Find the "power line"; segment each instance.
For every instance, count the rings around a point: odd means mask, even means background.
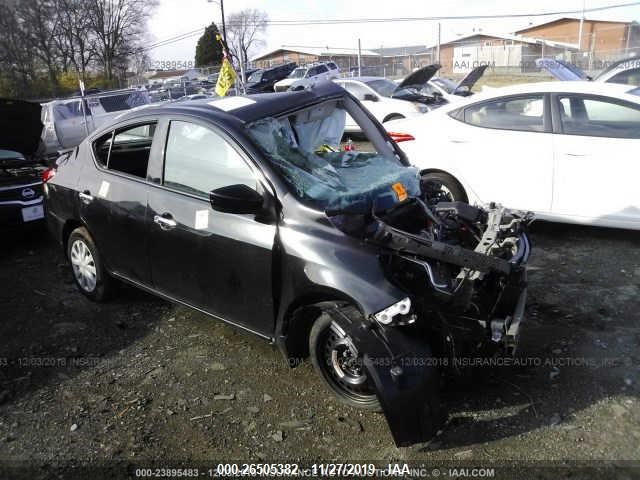
[[[521,13],[494,15],[463,15],[415,17],[362,18],[301,20],[269,20],[253,23],[249,22],[239,23],[233,22],[227,23],[227,26],[257,26],[261,25],[272,26],[301,26],[381,23],[454,20],[480,20],[537,17],[570,15],[583,13],[582,9],[578,10],[570,10],[532,13]],[[206,29],[204,27],[180,34],[154,43],[140,50],[146,51],[175,43],[201,34]],[[625,3],[585,9],[584,13],[590,13],[640,5],[640,1]]]

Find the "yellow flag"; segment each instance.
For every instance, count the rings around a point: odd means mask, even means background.
[[[215,89],[216,94],[221,97],[225,96],[225,95],[228,90],[233,84],[236,78],[235,72],[229,61],[225,58],[222,64]]]

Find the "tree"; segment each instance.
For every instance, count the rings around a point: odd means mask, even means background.
[[[56,0],[57,4],[57,9],[60,20],[58,23],[58,34],[56,39],[62,58],[64,71],[68,70],[67,63],[71,63],[82,80],[86,80],[86,76],[87,68],[94,59],[96,54],[95,47],[95,37],[92,33],[89,22],[90,18],[88,9],[85,8],[84,0]]]
[[[243,81],[247,81],[244,75],[248,62],[250,49],[263,45],[264,41],[261,37],[266,31],[268,20],[268,16],[265,11],[254,9],[246,9],[239,12],[233,13],[227,17],[226,23],[227,37],[227,43],[231,54],[240,66],[243,77]]]
[[[151,12],[157,5],[157,0],[89,0],[85,2],[89,12],[89,22],[93,32],[96,36],[96,53],[103,67],[107,80],[112,80],[114,71],[122,68],[125,58],[133,53],[139,48],[145,32],[146,23]]]
[[[108,85],[113,85],[116,75],[124,77],[131,66],[141,71],[148,62],[145,52],[147,20],[159,0],[0,0],[0,89],[0,96],[46,97],[63,93],[69,89],[69,79],[80,77],[85,80],[100,78],[99,71],[104,72]]]
[[[222,61],[222,48],[220,42],[215,38],[219,33],[218,27],[213,22],[211,25],[207,26],[203,34],[199,39],[197,43],[195,57],[195,63],[196,67],[201,67],[220,64]]]
[[[27,47],[31,49],[33,53],[44,65],[48,74],[50,85],[53,93],[56,94],[58,83],[57,78],[59,62],[59,52],[55,40],[57,25],[59,20],[56,14],[55,6],[52,0],[37,0],[39,1],[17,2],[16,4],[21,22],[21,27],[26,34]]]

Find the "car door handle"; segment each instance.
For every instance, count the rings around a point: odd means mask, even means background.
[[[88,204],[92,202],[94,198],[87,189],[84,191],[79,193],[79,197],[81,201],[85,204]]]
[[[584,153],[574,153],[568,152],[564,155],[571,157],[584,157],[588,155]]]
[[[455,138],[450,140],[452,144],[453,143],[460,144],[468,143],[468,140],[464,139],[461,139]]]
[[[161,229],[166,230],[170,230],[176,227],[177,226],[177,222],[171,218],[167,218],[166,216],[155,215],[154,218],[154,222],[159,225],[160,225]]]

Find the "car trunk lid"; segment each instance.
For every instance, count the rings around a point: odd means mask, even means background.
[[[550,58],[541,58],[536,60],[536,66],[544,69],[548,72],[555,78],[562,81],[580,81],[589,80],[589,78],[579,67],[563,61]]]
[[[481,65],[471,70],[457,85],[453,92],[455,94],[466,93],[470,92],[477,81],[483,76],[488,65]],[[465,88],[466,86],[466,90],[462,90]]]
[[[8,99],[0,99],[0,150],[4,150],[18,152],[27,157],[34,155],[38,149],[40,141],[43,125],[41,121],[41,108],[40,104],[20,100]]]
[[[439,64],[434,64],[421,68],[410,74],[397,86],[395,92],[408,88],[422,88],[437,72],[441,67]]]

